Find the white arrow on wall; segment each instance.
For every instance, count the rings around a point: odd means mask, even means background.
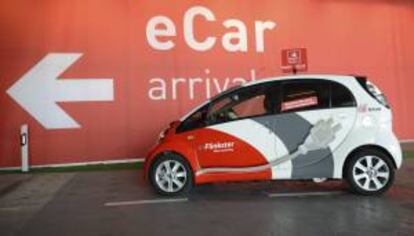
[[[104,78],[94,79],[57,79],[62,73],[83,55],[80,53],[49,53],[45,57],[26,73],[14,84],[6,92],[21,106],[42,125],[47,129],[81,128],[80,124],[65,112],[56,102],[71,102],[94,101],[114,101],[113,83],[113,79]]]

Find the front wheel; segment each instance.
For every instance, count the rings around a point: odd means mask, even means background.
[[[346,170],[346,178],[350,187],[353,192],[364,195],[377,195],[381,194],[387,190],[392,184],[394,179],[394,169],[392,164],[388,156],[381,152],[376,150],[365,150],[359,152],[352,156]]]
[[[163,195],[173,196],[182,193],[186,193],[191,189],[193,182],[193,175],[190,167],[188,163],[184,158],[177,154],[173,153],[164,154],[155,160],[151,167],[150,172],[150,180],[152,185],[157,192]]]

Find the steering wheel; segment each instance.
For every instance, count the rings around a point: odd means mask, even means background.
[[[227,111],[227,116],[230,120],[234,120],[238,118],[238,116],[236,112],[231,108],[230,107]]]
[[[233,120],[238,118],[237,114],[236,114],[232,108],[228,108],[213,115],[212,117],[215,122],[225,122]]]

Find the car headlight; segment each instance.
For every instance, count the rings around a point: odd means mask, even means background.
[[[158,142],[162,141],[165,137],[167,132],[168,132],[168,128],[166,129],[165,129],[162,131],[160,133],[158,137]]]
[[[167,130],[164,130],[160,132],[159,136],[159,140],[163,139],[165,136],[165,131]]]

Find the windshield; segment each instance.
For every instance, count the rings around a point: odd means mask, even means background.
[[[204,127],[206,124],[206,119],[209,107],[211,102],[209,102],[205,104],[205,105],[198,109],[183,120],[182,122],[177,128],[176,132],[178,133],[183,132],[194,129]]]

